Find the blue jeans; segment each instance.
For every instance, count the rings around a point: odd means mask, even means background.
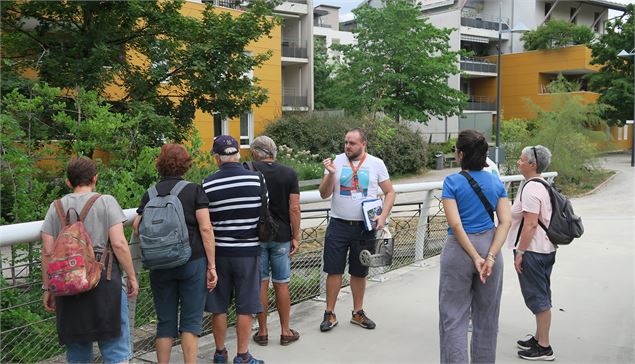
[[[270,269],[271,271],[271,278],[274,283],[287,283],[290,281],[291,273],[291,267],[289,255],[291,243],[289,242],[271,242],[267,243],[261,243],[260,248],[262,264],[262,281],[268,281],[270,277]]]
[[[158,321],[156,334],[157,338],[177,337],[180,332],[187,332],[198,336],[201,332],[201,327],[205,302],[208,291],[206,284],[207,258],[201,257],[174,268],[153,270],[150,271],[150,282]]]
[[[102,358],[105,363],[119,363],[131,360],[132,354],[130,343],[130,331],[128,317],[128,310],[127,295],[124,289],[121,296],[121,336],[117,338],[108,340],[98,341],[98,344]],[[68,363],[91,363],[93,360],[93,342],[87,342],[83,343],[74,343],[66,345],[66,359]]]

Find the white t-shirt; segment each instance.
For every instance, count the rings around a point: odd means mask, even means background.
[[[518,232],[523,216],[523,212],[538,214],[538,218],[545,226],[549,226],[552,209],[549,192],[541,183],[533,182],[526,182],[522,190],[522,199],[518,195],[512,206],[512,225],[508,235],[507,241],[510,248],[514,248],[514,246]],[[539,253],[550,253],[556,250],[555,246],[549,240],[544,229],[538,225],[534,235],[527,249],[529,251]]]
[[[487,162],[488,166],[483,168],[483,171],[489,172],[500,178],[500,176],[501,176],[498,168],[495,162],[493,161],[488,157],[486,159],[486,164]]]
[[[347,220],[363,221],[363,216],[361,206],[362,201],[372,198],[376,198],[380,189],[378,184],[389,179],[389,175],[386,166],[382,160],[367,153],[364,161],[357,171],[358,183],[358,189],[354,189],[353,175],[353,171],[345,154],[336,155],[334,162],[336,170],[333,193],[331,203],[331,215],[336,218]],[[356,169],[361,161],[353,161],[353,165]],[[325,175],[329,173],[326,169]]]

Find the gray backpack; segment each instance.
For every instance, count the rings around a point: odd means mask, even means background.
[[[145,206],[139,228],[139,237],[142,262],[145,268],[152,270],[173,268],[185,264],[191,256],[188,231],[181,202],[177,196],[190,182],[180,180],[172,189],[168,195],[159,196],[155,185],[148,189],[149,201]]]

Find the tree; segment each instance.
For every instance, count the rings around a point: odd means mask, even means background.
[[[458,52],[451,51],[449,45],[450,29],[437,29],[421,16],[421,7],[407,0],[385,0],[381,9],[365,5],[354,10],[358,27],[354,31],[358,43],[354,45],[341,45],[332,47],[343,52],[344,61],[336,76],[340,94],[347,96],[342,101],[342,107],[357,113],[369,112],[374,113],[383,112],[398,121],[403,118],[426,123],[431,116],[449,116],[459,114],[467,97],[460,91],[452,88],[447,83],[448,76],[459,72],[458,65]]]
[[[607,23],[605,34],[601,36],[598,42],[591,45],[592,53],[592,64],[601,65],[599,72],[587,76],[590,81],[589,85],[592,90],[600,93],[599,102],[609,106],[603,115],[610,125],[623,125],[627,119],[633,119],[634,82],[633,77],[633,56],[627,59],[616,56],[622,50],[631,51],[635,43],[634,38],[635,28],[634,24],[635,18],[634,14],[635,5],[629,4],[624,14]]]
[[[586,44],[590,44],[595,37],[593,31],[587,26],[574,24],[564,20],[550,20],[537,28],[524,34],[521,39],[524,43],[525,50],[532,50],[555,49],[573,45]]]
[[[264,0],[253,0],[248,10],[235,17],[227,12],[215,12],[212,3],[207,5],[200,20],[180,14],[183,0],[155,1],[134,0],[121,2],[103,1],[58,1],[54,2],[22,1],[4,2],[2,8],[2,49],[6,67],[14,68],[20,71],[35,70],[40,78],[52,86],[75,90],[83,89],[98,91],[107,97],[117,111],[128,113],[139,107],[138,102],[149,103],[160,115],[172,117],[176,123],[174,139],[178,140],[187,133],[197,108],[210,112],[219,112],[227,117],[234,117],[266,101],[268,91],[258,85],[258,79],[248,77],[250,71],[259,66],[271,56],[271,51],[252,55],[245,51],[247,45],[270,33],[278,20],[270,16],[275,3]],[[125,92],[106,94],[107,86],[119,86]]]
[[[326,46],[325,39],[321,37],[315,37],[314,42],[314,49],[313,53],[314,57],[314,106],[316,110],[336,109],[341,102],[337,100],[342,98],[335,85],[336,81],[335,77],[336,71],[337,60],[329,59],[328,50]]]

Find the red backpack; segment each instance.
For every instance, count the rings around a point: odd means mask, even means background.
[[[53,201],[63,229],[56,238],[54,243],[53,250],[50,256],[47,272],[49,281],[48,287],[53,296],[70,296],[89,291],[96,287],[100,280],[108,249],[102,254],[100,261],[96,260],[91,241],[83,222],[93,204],[102,195],[96,194],[87,201],[75,223],[70,223],[70,209],[65,213],[60,199]],[[73,209],[76,215],[78,213]]]

